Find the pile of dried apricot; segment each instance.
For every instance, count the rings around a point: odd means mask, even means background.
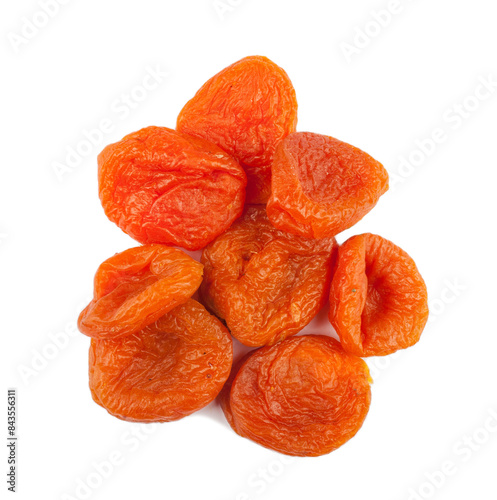
[[[139,422],[165,422],[183,418],[217,399],[234,432],[277,452],[298,456],[320,456],[338,448],[356,434],[368,414],[371,397],[369,370],[362,357],[387,355],[417,343],[428,318],[426,286],[411,257],[392,242],[370,233],[353,236],[339,246],[334,237],[363,218],[388,189],[388,174],[381,164],[363,151],[329,136],[297,131],[297,104],[294,87],[285,71],[265,57],[255,56],[240,60],[209,79],[179,113],[176,130],[149,126],[105,148],[98,158],[99,197],[107,217],[142,245],[119,253],[102,263],[95,274],[93,299],[77,320],[80,331],[91,337],[89,364],[90,391],[95,402],[120,419]],[[296,335],[329,303],[329,320],[339,339],[317,334]],[[254,349],[233,364],[233,338]],[[200,262],[174,246],[202,251]]]

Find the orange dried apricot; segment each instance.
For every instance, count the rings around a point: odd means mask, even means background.
[[[355,435],[361,427],[369,410],[371,396],[369,371],[364,361],[356,356],[346,353],[335,339],[317,334],[290,338],[270,347],[264,347],[251,353],[241,361],[241,366],[231,379],[231,387],[227,386],[220,395],[220,402],[229,423],[238,434],[263,446],[287,455],[302,456],[319,456],[335,450]]]
[[[147,245],[133,248],[117,254],[103,262],[99,267],[94,278],[94,298],[81,313],[78,320],[78,326],[81,332],[91,337],[99,339],[113,339],[131,334],[140,330],[192,296],[202,281],[203,266],[180,250],[162,245]]]
[[[326,302],[329,289],[332,262],[337,246],[334,237],[317,240],[299,237],[276,229],[269,223],[263,206],[248,206],[241,218],[203,250],[201,261],[204,265],[204,278],[200,290],[203,303],[219,317],[225,320],[232,335],[247,346],[258,346],[272,344],[298,332],[308,324]]]
[[[232,342],[228,331],[217,318],[209,314],[201,304],[190,299],[142,330],[124,338],[115,340],[100,340],[92,339],[89,356],[90,387],[93,399],[111,414],[121,419],[136,422],[166,422],[180,419],[202,408],[216,398],[229,374],[232,362]]]
[[[225,230],[242,213],[245,196],[246,176],[241,166],[231,157],[217,146],[202,139],[161,127],[147,127],[126,137],[117,143],[107,146],[98,157],[99,171],[99,194],[106,216],[129,235],[141,243],[161,243],[180,246],[190,250],[199,250]]]
[[[340,246],[336,268],[331,285],[329,319],[336,331],[345,350],[359,356],[375,356],[386,355],[413,345],[418,341],[428,318],[427,292],[425,284],[412,258],[403,250],[389,241],[377,235],[367,233],[352,237]]]
[[[320,238],[334,236],[355,224],[374,207],[380,197],[388,188],[388,174],[381,164],[359,149],[331,137],[313,133],[301,132],[291,134],[280,143],[276,151],[272,165],[272,191],[267,206],[268,218],[276,228],[310,238]]]
[[[247,193],[247,203],[257,204],[266,203],[270,193],[271,163],[278,142],[296,129],[297,117],[297,103],[294,89],[286,72],[267,58],[260,56],[251,56],[243,59],[224,69],[205,83],[191,100],[182,108],[177,121],[177,129],[182,132],[206,139],[216,144],[231,155],[243,165],[248,178]]]
[[[217,399],[234,432],[269,449],[292,456],[320,456],[334,451],[354,436],[363,425],[371,404],[371,376],[363,357],[386,355],[417,343],[428,319],[427,288],[411,256],[388,240],[369,233],[354,236],[338,247],[335,236],[364,218],[388,189],[388,173],[378,161],[359,149],[335,138],[310,132],[297,132],[297,102],[293,86],[286,72],[264,56],[250,56],[236,62],[209,79],[179,113],[175,130],[163,127],[146,127],[105,148],[98,157],[99,198],[109,219],[143,246],[120,252],[100,265],[95,276],[93,299],[78,317],[78,328],[92,339],[89,354],[89,383],[92,399],[114,417],[131,422],[165,422],[179,420]],[[296,335],[313,319],[329,298],[328,318],[342,342],[324,335]],[[252,349],[234,364],[232,336]],[[167,245],[203,251],[200,264],[180,250]]]

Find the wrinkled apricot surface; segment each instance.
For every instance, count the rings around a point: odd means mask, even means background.
[[[123,420],[139,422],[166,422],[180,419],[204,407],[218,395],[229,374],[232,362],[232,342],[228,331],[217,318],[209,314],[201,304],[190,299],[139,332],[118,340],[100,340],[92,339],[89,356],[90,387],[93,399],[111,414]]]
[[[247,346],[270,345],[298,332],[310,322],[327,300],[331,271],[331,265],[337,246],[334,237],[318,240],[303,238],[275,229],[268,221],[264,207],[258,206],[248,206],[241,217],[223,234],[204,249],[201,261],[204,265],[204,278],[200,290],[201,297],[206,306],[225,321],[232,335]]]
[[[91,337],[99,339],[113,339],[137,332],[192,296],[201,283],[203,266],[180,250],[160,245],[146,245],[121,252],[108,259],[99,266],[94,279],[94,298],[80,315],[78,321],[78,326],[81,332]]]
[[[334,236],[357,222],[373,208],[382,194],[388,189],[388,174],[381,164],[359,149],[331,137],[307,132],[298,132],[288,136],[278,145],[272,165],[272,191],[267,206],[268,217],[273,225],[279,229],[310,238],[320,238]]]
[[[428,319],[427,292],[425,284],[413,260],[407,253],[391,242],[377,235],[367,233],[352,237],[340,246],[337,264],[331,286],[329,318],[338,335],[345,350],[359,356],[373,356],[386,355],[413,345],[418,341]]]
[[[334,237],[363,218],[388,189],[388,174],[380,163],[359,149],[329,136],[297,131],[297,103],[294,89],[286,72],[264,56],[250,56],[230,65],[205,83],[179,113],[176,130],[162,127],[146,127],[105,148],[98,157],[98,180],[101,203],[108,218],[143,246],[117,254],[100,265],[95,276],[94,298],[77,319],[80,330],[91,338],[89,357],[90,390],[94,401],[115,417],[132,422],[166,422],[181,419],[217,399],[234,432],[271,450],[294,456],[320,456],[334,451],[354,436],[362,426],[371,405],[371,379],[363,357],[389,354],[417,343],[428,318],[426,285],[409,255],[389,241],[369,233],[352,237],[339,247]],[[329,298],[328,318],[342,342],[323,335],[297,335],[313,319]],[[251,350],[233,364],[232,335]],[[191,250],[203,250],[200,264],[172,245]]]
[[[178,116],[177,129],[182,132],[206,139],[218,145],[242,164],[247,174],[247,203],[266,203],[270,193],[271,164],[278,142],[296,129],[297,117],[297,103],[294,88],[285,71],[264,56],[251,56],[243,59],[224,69],[205,83],[196,94],[184,107]]]
[[[317,335],[306,335],[287,339],[271,347],[265,347],[251,353],[242,360],[239,370],[220,395],[221,405],[229,423],[238,434],[268,448],[288,455],[303,456],[319,456],[335,450],[355,435],[361,427],[369,409],[371,396],[369,371],[363,360],[345,352],[337,341],[329,337]]]
[[[232,158],[218,147],[202,139],[161,127],[148,127],[127,136],[117,143],[107,146],[98,157],[99,195],[107,217],[140,243],[161,243],[180,246],[190,250],[199,250],[220,234],[241,214],[245,198],[246,176],[241,166]]]

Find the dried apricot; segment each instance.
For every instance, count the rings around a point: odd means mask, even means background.
[[[318,240],[303,238],[276,229],[269,223],[264,206],[248,206],[241,218],[203,250],[201,261],[204,265],[204,278],[200,290],[201,297],[207,307],[225,321],[232,335],[247,346],[258,346],[272,344],[298,332],[309,323],[326,301],[329,288],[332,261],[337,245],[334,237]]]
[[[371,396],[369,371],[364,361],[356,356],[346,353],[335,339],[317,334],[290,338],[270,347],[264,347],[251,353],[242,363],[232,382],[231,390],[224,390],[221,394],[221,404],[232,427],[240,436],[250,439],[263,446],[287,455],[302,456],[319,456],[335,450],[355,435],[361,427],[369,409]]]
[[[99,171],[99,194],[106,215],[124,231],[141,243],[162,243],[180,246],[190,250],[199,250],[225,230],[241,214],[245,198],[246,176],[241,166],[231,157],[212,143],[164,127],[149,127],[128,135],[120,141],[106,147],[98,157]]]
[[[279,229],[303,236],[317,238],[334,236],[357,222],[373,208],[382,194],[388,189],[388,174],[381,164],[359,149],[331,137],[313,133],[301,132],[291,134],[280,143],[276,151],[272,165],[272,191],[267,206],[268,217],[272,224]]]
[[[285,71],[264,56],[251,56],[243,59],[224,69],[205,83],[196,94],[184,107],[178,116],[177,129],[182,132],[204,138],[218,145],[241,163],[245,169],[248,178],[247,193],[247,203],[266,203],[270,193],[271,164],[277,143],[296,129],[297,117],[297,103],[294,88]]]
[[[133,248],[117,254],[103,262],[99,267],[94,278],[94,298],[80,315],[78,321],[78,326],[81,332],[91,337],[99,339],[113,339],[131,334],[140,330],[192,296],[202,281],[203,266],[180,250],[162,245],[147,245]]]
[[[92,339],[89,356],[90,387],[93,399],[111,414],[123,420],[139,422],[166,422],[180,419],[204,407],[218,395],[229,374],[232,362],[232,342],[228,331],[217,318],[209,314],[201,304],[190,299],[142,330],[124,338],[115,340],[100,340]]]
[[[373,356],[386,355],[413,345],[418,341],[428,319],[427,292],[425,284],[412,258],[403,250],[389,241],[377,235],[367,233],[352,237],[340,246],[336,269],[331,285],[329,318],[338,335],[345,350],[359,356]]]

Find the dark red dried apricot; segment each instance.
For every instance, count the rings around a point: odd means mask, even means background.
[[[232,342],[228,331],[217,318],[209,314],[201,304],[190,299],[142,330],[124,338],[115,340],[100,340],[92,339],[89,356],[90,387],[93,399],[111,414],[123,420],[139,422],[166,422],[180,419],[202,408],[216,398],[229,374],[232,362]]]
[[[268,218],[276,228],[310,238],[331,237],[352,226],[368,213],[375,205],[380,197],[388,188],[388,174],[381,164],[359,149],[331,137],[313,133],[301,132],[291,134],[280,143],[276,151],[272,165],[272,190],[267,206]]]
[[[225,230],[241,214],[245,198],[246,176],[241,166],[231,157],[217,146],[202,139],[161,127],[149,127],[128,135],[120,141],[106,147],[98,157],[99,171],[99,194],[106,216],[129,235],[141,243],[161,243],[180,246],[190,250],[199,250]]]
[[[103,262],[99,267],[94,278],[94,298],[80,315],[78,321],[78,326],[81,332],[91,337],[99,339],[113,339],[131,334],[140,330],[192,296],[201,283],[203,266],[180,250],[162,245],[147,245],[133,248],[117,254]]]
[[[182,132],[206,139],[218,145],[242,164],[247,174],[247,203],[259,204],[266,202],[270,194],[271,163],[278,142],[296,129],[297,117],[297,103],[294,88],[285,71],[267,58],[260,56],[251,56],[243,59],[224,69],[205,83],[191,100],[182,108],[177,121],[177,129]]]
[[[206,306],[225,321],[232,335],[247,346],[258,346],[272,344],[298,332],[308,324],[326,302],[329,288],[332,261],[337,245],[334,237],[318,240],[303,238],[275,229],[268,221],[264,207],[251,205],[230,228],[204,249],[201,261],[204,265],[204,278],[200,290],[201,297]]]
[[[241,362],[241,366],[232,379],[231,389],[224,389],[220,395],[221,405],[231,426],[239,435],[280,453],[297,456],[319,456],[335,450],[355,435],[361,427],[369,409],[371,396],[369,371],[363,360],[351,354],[347,354],[336,340],[329,337],[317,335],[292,337],[270,347],[265,347],[251,353]]]
[[[336,269],[331,283],[329,319],[338,334],[345,350],[359,356],[373,356],[386,355],[413,345],[418,341],[428,318],[427,292],[425,284],[412,258],[403,250],[389,241],[377,235],[367,233],[352,237],[340,246]]]

